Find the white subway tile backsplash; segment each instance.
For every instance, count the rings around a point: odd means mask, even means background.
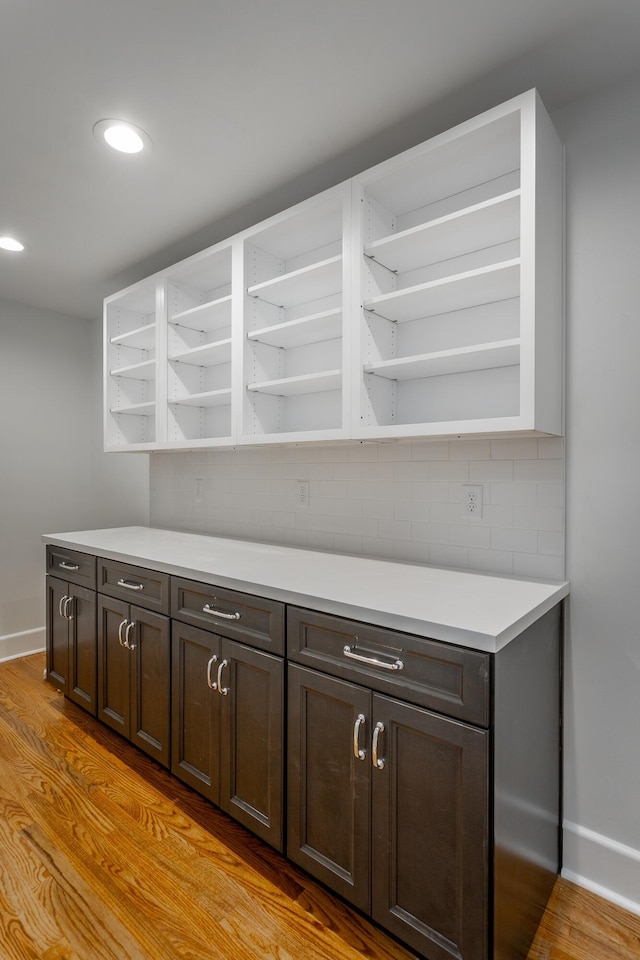
[[[556,438],[423,440],[393,442],[281,446],[152,454],[150,459],[151,525],[340,552],[543,578],[562,578],[564,566],[564,443]],[[462,509],[463,483],[482,483],[484,503],[482,519],[470,521]],[[298,480],[310,481],[309,507],[297,504]],[[195,502],[195,478],[203,479],[203,502]]]

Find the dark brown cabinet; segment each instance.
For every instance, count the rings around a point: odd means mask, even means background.
[[[562,610],[560,602],[489,652],[321,612],[122,562],[51,546],[47,548],[47,674],[50,683],[167,767],[174,774],[374,920],[426,960],[524,960],[554,884],[560,861],[560,712]]]
[[[115,598],[98,595],[98,718],[165,766],[170,766],[170,634],[168,617]]]
[[[461,956],[481,960],[486,956],[484,932],[488,907],[486,843],[488,820],[488,733],[371,691],[365,687],[289,664],[289,699],[288,856],[418,951],[435,960]]]
[[[97,647],[96,628],[96,557],[81,552],[48,545],[46,551],[46,676],[48,681],[77,704],[96,716],[96,651]]]
[[[172,619],[172,666],[173,688],[172,728],[172,772],[274,847],[283,850],[284,702],[284,659],[269,651],[282,649],[283,605],[174,578],[172,608],[175,614],[191,622]],[[206,630],[192,623],[206,624]]]
[[[73,701],[95,716],[96,712],[96,597],[95,591],[47,575],[46,628],[47,644],[46,669],[48,681]]]

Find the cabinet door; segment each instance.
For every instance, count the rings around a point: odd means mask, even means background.
[[[48,682],[57,689],[64,693],[68,693],[69,658],[68,649],[69,622],[61,615],[61,603],[69,594],[69,584],[49,576],[46,579],[47,589],[46,612],[46,666]]]
[[[218,691],[221,703],[220,784],[220,806],[233,817],[278,850],[283,849],[283,766],[284,668],[282,659],[223,638],[218,675]]]
[[[98,718],[110,727],[128,738],[130,734],[130,693],[131,651],[123,645],[120,625],[129,618],[129,605],[123,601],[98,595]]]
[[[487,956],[488,876],[488,733],[379,695],[373,695],[374,744],[377,725],[377,767],[372,767],[373,827],[373,877],[372,914],[375,920],[430,960],[484,960]]]
[[[371,759],[370,692],[363,687],[294,665],[289,663],[288,800],[288,857],[365,912],[370,910],[370,803]]]
[[[69,594],[71,599],[69,606],[69,614],[71,618],[68,622],[69,640],[69,675],[68,694],[69,698],[95,716],[97,711],[97,681],[96,677],[97,659],[96,614],[96,595],[95,591],[70,584]]]
[[[172,625],[172,734],[171,769],[173,774],[213,802],[219,805],[219,774],[220,698],[215,687],[220,650],[220,638],[216,635],[173,620]]]
[[[131,676],[130,689],[130,739],[137,746],[168,768],[170,764],[170,643],[169,618],[151,611],[131,606],[129,622],[133,624],[126,638],[129,644]]]

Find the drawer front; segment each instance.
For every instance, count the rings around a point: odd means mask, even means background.
[[[97,578],[98,590],[103,594],[131,602],[138,606],[163,614],[169,614],[169,576],[163,573],[111,560],[106,560],[99,558],[97,566]]]
[[[449,716],[485,727],[489,726],[490,670],[490,655],[444,643],[294,607],[287,607],[287,656],[291,660],[343,679],[352,680],[372,689]]]
[[[47,545],[46,552],[46,569],[48,574],[90,589],[96,589],[96,557],[77,551],[51,545]]]
[[[171,598],[171,617],[229,638],[280,655],[284,655],[284,604],[204,583],[172,577]]]

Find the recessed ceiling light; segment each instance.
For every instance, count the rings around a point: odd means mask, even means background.
[[[0,248],[6,251],[13,252],[20,252],[25,249],[25,245],[21,241],[14,237],[6,235],[2,235],[0,238]]]
[[[114,149],[127,154],[135,154],[151,147],[151,141],[147,133],[140,128],[126,121],[111,118],[102,120],[94,125],[94,134]]]

